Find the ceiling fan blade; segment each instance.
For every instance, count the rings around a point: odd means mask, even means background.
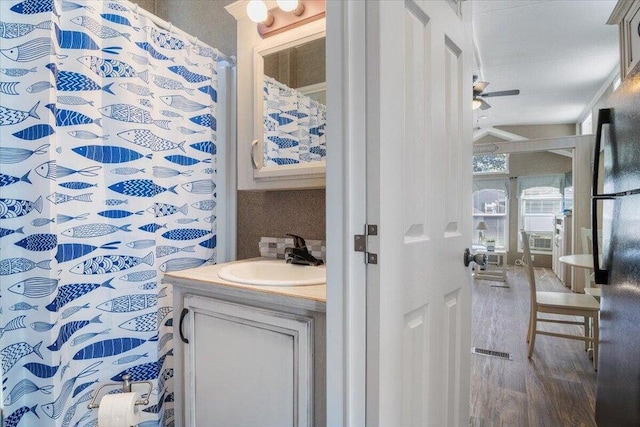
[[[488,82],[478,81],[479,82],[475,82],[473,86],[473,90],[475,93],[479,93],[485,90],[486,88],[489,84]]]
[[[504,96],[519,95],[521,91],[517,89],[515,90],[498,91],[496,92],[482,93],[481,96],[484,97],[491,97]]]
[[[486,110],[490,108],[492,106],[485,101],[481,99],[480,98],[481,104],[481,106],[479,108],[482,110]]]

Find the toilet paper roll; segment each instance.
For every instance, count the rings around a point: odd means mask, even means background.
[[[138,408],[135,404],[138,397],[134,391],[129,393],[111,394],[103,396],[99,403],[98,416],[98,427],[123,427],[138,426],[140,415]]]

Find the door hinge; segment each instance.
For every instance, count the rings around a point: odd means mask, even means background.
[[[373,224],[365,224],[365,234],[359,235],[354,235],[354,251],[359,252],[363,252],[365,255],[365,263],[370,264],[378,264],[378,256],[376,253],[372,253],[368,251],[368,236],[378,236],[378,226]]]

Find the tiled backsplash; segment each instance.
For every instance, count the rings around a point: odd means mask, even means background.
[[[260,255],[264,257],[284,259],[285,247],[293,247],[294,243],[292,238],[288,237],[284,238],[268,237],[261,237],[259,244]],[[306,240],[306,245],[312,256],[326,261],[326,243],[322,240]]]

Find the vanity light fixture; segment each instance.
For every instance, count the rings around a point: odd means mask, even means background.
[[[479,98],[475,97],[474,96],[472,106],[473,110],[475,110],[481,107],[482,106],[482,102]]]
[[[269,37],[322,18],[326,17],[326,7],[325,0],[279,0],[275,1],[271,0],[266,2],[262,0],[250,0],[247,4],[247,14],[252,21],[257,22],[257,28],[258,32],[262,38]],[[273,7],[269,10],[269,6]]]
[[[250,0],[247,4],[246,11],[249,18],[254,22],[259,23],[267,27],[271,26],[274,21],[273,15],[269,13],[266,3],[262,0]]]

